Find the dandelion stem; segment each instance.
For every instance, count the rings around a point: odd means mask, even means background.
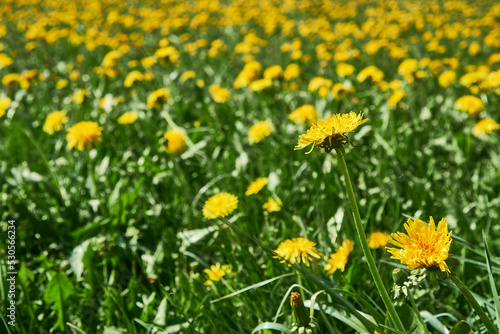
[[[498,332],[493,323],[490,319],[486,314],[472,294],[465,284],[456,276],[450,276],[450,278],[462,293],[481,319],[483,323],[486,327],[489,333],[498,333]]]
[[[407,333],[393,305],[376,266],[373,256],[369,248],[357,204],[352,185],[346,163],[344,157],[345,152],[342,146],[341,148],[336,148],[338,162],[345,179],[346,189],[348,195],[349,201],[354,218],[358,238],[367,261],[368,266],[376,286],[389,313],[389,314],[397,329],[402,332]]]
[[[410,289],[408,289],[408,297],[412,306],[412,307],[416,314],[418,319],[424,330],[425,334],[429,334],[425,323],[417,307],[413,297]]]

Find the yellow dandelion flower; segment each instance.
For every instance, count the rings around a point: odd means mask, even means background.
[[[80,151],[84,151],[84,148],[91,149],[94,142],[98,141],[102,141],[101,135],[102,127],[99,127],[98,123],[89,121],[84,121],[76,124],[72,127],[67,130],[68,133],[66,138],[68,142],[67,147],[70,149],[75,148]]]
[[[267,78],[263,78],[265,79],[261,79],[250,82],[250,83],[248,86],[251,91],[261,91],[272,86],[272,80]]]
[[[1,99],[0,97],[0,118],[5,115],[7,109],[9,109],[11,105],[12,101],[10,98],[6,97],[2,97]]]
[[[396,88],[388,99],[386,103],[389,109],[395,108],[400,101],[407,96],[403,89],[398,88],[397,90]]]
[[[288,263],[288,267],[295,263],[304,263],[308,266],[310,265],[310,261],[315,261],[324,256],[316,250],[316,243],[313,242],[305,238],[300,237],[298,238],[288,239],[281,243],[278,248],[275,252],[277,255],[273,257],[282,259],[281,263]]]
[[[264,78],[269,79],[276,79],[280,77],[283,73],[283,70],[281,66],[279,65],[275,65],[268,67],[263,74]]]
[[[228,193],[218,193],[207,200],[204,205],[203,210],[203,214],[205,218],[210,219],[214,219],[220,217],[225,217],[232,213],[237,207],[238,203],[238,199],[235,195]]]
[[[125,87],[132,87],[133,83],[137,81],[141,81],[144,79],[144,75],[139,71],[135,70],[131,72],[130,72],[125,79],[124,84]]]
[[[287,81],[297,78],[300,74],[301,73],[301,69],[299,65],[295,64],[291,64],[287,66],[283,74],[284,79]]]
[[[251,126],[248,133],[249,141],[251,143],[258,143],[271,134],[273,130],[273,127],[271,123],[267,121],[261,121]]]
[[[349,240],[344,240],[341,246],[339,246],[336,253],[330,254],[330,259],[328,259],[324,269],[328,274],[332,274],[339,269],[343,272],[348,261],[348,258],[353,249],[353,243]]]
[[[317,112],[313,105],[307,104],[306,104],[297,108],[291,113],[287,117],[294,123],[300,125],[304,124],[306,122],[311,123],[317,120],[318,116]]]
[[[337,114],[331,115],[324,119],[320,120],[313,124],[309,130],[304,134],[300,136],[298,144],[294,149],[302,149],[312,144],[312,148],[307,154],[311,152],[316,146],[319,149],[325,149],[325,151],[329,152],[333,149],[339,147],[345,143],[349,142],[345,134],[353,131],[360,125],[369,120],[367,119],[362,120],[363,114],[356,115],[353,111],[348,114]]]
[[[335,99],[340,99],[345,97],[351,93],[353,93],[355,90],[356,89],[352,86],[348,86],[341,83],[337,83],[333,85],[332,92]]]
[[[266,177],[260,177],[262,178],[258,178],[251,183],[248,187],[246,191],[245,195],[248,196],[255,194],[257,194],[263,187],[267,185],[268,181],[268,178]]]
[[[338,76],[344,77],[350,75],[354,72],[355,68],[353,65],[347,63],[341,62],[337,64],[336,68],[336,72]]]
[[[62,125],[68,122],[68,118],[65,110],[62,111],[55,111],[49,114],[46,119],[43,127],[43,131],[49,134],[53,134],[54,132],[62,130]]]
[[[446,70],[448,71],[444,71],[438,78],[439,85],[443,87],[448,87],[453,84],[456,80],[456,76],[457,78],[455,71],[451,70]]]
[[[170,99],[170,93],[168,88],[161,88],[154,91],[150,94],[149,95],[147,99],[147,106],[150,108],[157,108]]]
[[[210,269],[204,269],[204,273],[205,272],[207,276],[207,280],[205,281],[205,285],[213,285],[215,281],[220,281],[222,277],[231,272],[229,265],[221,265],[218,261],[215,265],[211,265]]]
[[[386,232],[377,231],[372,233],[371,234],[368,238],[368,246],[373,249],[380,248],[384,248],[387,244],[389,238],[389,234]]]
[[[500,129],[500,124],[499,124],[494,120],[490,118],[486,118],[478,122],[474,127],[472,131],[472,134],[477,137],[478,136],[482,136],[491,133],[492,131]]]
[[[167,139],[167,147],[165,148],[168,153],[177,154],[178,154],[184,151],[186,147],[186,142],[187,136],[184,130],[179,128],[175,128],[168,131],[164,133],[164,138]]]
[[[357,81],[359,82],[363,82],[369,78],[375,82],[378,82],[382,80],[384,76],[384,74],[381,70],[376,67],[372,65],[361,70],[357,77]]]
[[[2,77],[2,84],[7,86],[19,81],[21,77],[20,74],[16,73],[10,73]]]
[[[277,212],[281,210],[282,201],[278,198],[276,200],[271,197],[269,197],[267,202],[264,204],[262,208],[270,213],[273,212]]]
[[[194,79],[196,75],[195,71],[191,70],[190,70],[183,72],[181,76],[180,77],[180,81],[184,82],[188,80],[189,79]]]
[[[209,88],[209,91],[212,97],[216,103],[223,103],[227,101],[231,96],[230,91],[224,88],[223,88],[216,84],[212,84]]]
[[[68,84],[68,80],[64,79],[59,79],[56,84],[56,88],[59,89],[65,88]]]
[[[429,225],[415,217],[413,222],[410,218],[404,225],[408,235],[404,234],[400,232],[392,233],[388,242],[400,248],[392,248],[386,247],[392,258],[399,260],[403,264],[407,265],[408,269],[417,269],[423,267],[437,267],[443,272],[451,273],[445,261],[449,255],[449,249],[452,241],[451,236],[452,232],[448,232],[447,224],[444,218],[439,222],[437,229],[432,216]]]
[[[138,118],[138,113],[134,111],[128,111],[130,112],[126,112],[119,117],[118,119],[118,123],[121,124],[131,124],[135,122]]]
[[[77,92],[76,90],[72,96],[72,101],[78,104],[82,104],[85,99],[85,98],[87,91],[84,89],[78,89]]]
[[[480,98],[477,97],[472,95],[468,95],[460,97],[456,102],[455,101],[454,107],[459,110],[466,112],[472,115],[472,116],[476,116],[478,113],[484,109],[484,106]]]

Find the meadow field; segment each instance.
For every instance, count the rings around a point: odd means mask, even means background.
[[[500,325],[500,4],[492,0],[469,1],[319,0],[5,0],[0,3],[0,179],[1,188],[0,289],[0,334],[272,333],[499,333]]]

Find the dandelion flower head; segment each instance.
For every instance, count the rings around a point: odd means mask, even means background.
[[[229,193],[218,193],[207,200],[203,208],[203,215],[208,219],[214,219],[220,217],[225,217],[232,213],[237,207],[238,203],[238,199],[236,196]]]
[[[267,202],[263,205],[263,209],[270,213],[273,212],[277,212],[281,210],[282,201],[279,198],[275,200],[274,198],[270,197],[269,197]]]
[[[4,114],[5,115],[7,109],[10,108],[12,102],[10,98],[6,97],[2,97],[1,99],[0,97],[0,116],[1,118]]]
[[[121,124],[131,124],[135,122],[138,118],[138,113],[134,111],[128,111],[130,112],[126,112],[119,117],[118,119],[118,123]]]
[[[474,127],[472,131],[472,134],[477,137],[478,136],[482,136],[491,133],[492,131],[500,129],[500,124],[499,124],[494,120],[490,118],[485,118],[487,119],[483,119],[477,123]]]
[[[154,91],[148,96],[147,100],[147,104],[149,108],[161,107],[161,103],[162,104],[170,99],[170,92],[168,88],[161,88]]]
[[[84,151],[84,148],[91,149],[94,142],[98,141],[102,141],[101,135],[102,127],[99,127],[98,123],[89,121],[84,121],[76,124],[72,127],[67,130],[67,134],[66,138],[68,142],[67,147],[70,149],[75,148],[80,151]]]
[[[348,260],[348,258],[353,249],[353,243],[349,240],[344,240],[341,246],[338,247],[337,252],[330,255],[330,259],[328,259],[324,269],[329,274],[333,274],[339,268],[343,273]]]
[[[447,224],[444,218],[438,223],[437,230],[432,216],[428,225],[416,217],[413,221],[410,218],[404,225],[408,235],[404,234],[400,232],[392,233],[388,242],[400,248],[391,248],[387,247],[388,252],[392,254],[391,258],[399,260],[404,264],[408,266],[408,269],[417,269],[423,267],[437,267],[443,272],[451,273],[445,261],[449,255],[449,249],[452,241],[451,236],[452,232],[448,232]]]
[[[247,188],[245,195],[248,196],[255,194],[257,194],[268,182],[268,178],[266,177],[260,177],[262,178],[258,178],[251,183]]]
[[[209,91],[213,99],[216,103],[223,103],[227,101],[231,96],[230,91],[225,88],[223,88],[216,84],[213,84],[209,87]]]
[[[314,106],[309,104],[305,104],[297,108],[291,113],[289,114],[288,118],[294,123],[300,125],[304,124],[306,122],[311,123],[317,120],[318,116],[318,114]]]
[[[345,134],[353,131],[360,125],[369,120],[367,119],[363,119],[363,113],[356,115],[353,111],[348,114],[337,114],[331,115],[324,119],[320,120],[313,124],[309,130],[304,134],[300,136],[297,146],[295,146],[295,150],[304,148],[312,144],[312,147],[309,153],[316,147],[319,149],[325,149],[325,151],[329,152],[333,149],[339,147],[348,142],[349,142]]]
[[[368,238],[368,246],[373,249],[380,248],[384,248],[387,244],[389,238],[389,234],[386,232],[376,231],[371,234]]]
[[[467,95],[459,98],[455,103],[454,107],[459,110],[466,112],[472,115],[472,116],[476,116],[478,113],[484,109],[484,106],[480,98],[477,97],[472,95]]]
[[[248,133],[249,141],[251,143],[258,143],[271,134],[273,130],[273,127],[271,123],[267,121],[261,121],[251,126]]]
[[[310,265],[310,261],[315,261],[324,256],[316,250],[316,243],[313,242],[305,238],[300,237],[298,238],[288,239],[281,243],[278,247],[278,249],[274,252],[278,255],[274,257],[282,259],[281,263],[288,262],[289,267],[290,266],[295,263],[304,263],[308,266]]]
[[[46,119],[43,127],[43,131],[49,134],[53,134],[54,132],[59,131],[62,129],[62,125],[68,122],[68,118],[66,114],[66,111],[54,111],[48,115]]]
[[[184,151],[186,147],[186,142],[187,136],[184,130],[179,128],[175,128],[168,131],[164,133],[164,138],[167,139],[167,143],[166,152],[174,154],[178,154]]]

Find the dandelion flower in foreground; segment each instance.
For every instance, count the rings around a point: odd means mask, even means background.
[[[436,228],[433,217],[430,217],[430,223],[427,224],[415,217],[414,221],[408,219],[407,223],[404,225],[408,235],[399,232],[391,234],[388,242],[400,248],[399,249],[386,247],[392,258],[399,260],[410,269],[417,269],[423,267],[437,267],[443,272],[451,273],[445,261],[449,255],[449,249],[452,241],[451,236],[452,232],[448,232],[447,223],[443,217]]]
[[[258,143],[271,134],[273,130],[273,127],[271,123],[267,121],[261,121],[251,126],[248,133],[249,141],[251,143]]]
[[[205,285],[213,285],[214,281],[220,281],[222,277],[231,272],[229,265],[221,265],[218,261],[215,265],[211,265],[210,269],[204,269],[204,271],[207,275],[207,280],[205,281]]]
[[[246,191],[245,195],[248,196],[255,194],[257,194],[268,182],[268,178],[266,177],[260,177],[262,178],[258,178],[249,185]]]
[[[84,121],[76,124],[72,127],[67,130],[68,133],[66,138],[68,142],[67,147],[70,149],[75,148],[80,151],[84,151],[84,148],[91,149],[94,142],[98,141],[102,141],[101,135],[102,127],[99,127],[98,123],[89,121]]]
[[[368,246],[373,249],[380,248],[384,248],[387,244],[389,238],[389,234],[386,232],[376,231],[371,234],[368,238]]]
[[[315,243],[305,238],[298,238],[288,239],[281,243],[278,248],[275,252],[277,254],[276,258],[282,259],[281,263],[288,262],[289,267],[290,266],[295,263],[304,263],[309,267],[309,261],[315,261],[324,256],[316,250]]]
[[[312,144],[312,147],[309,153],[316,147],[319,149],[325,149],[325,151],[329,152],[333,149],[341,146],[349,141],[345,135],[347,133],[352,132],[360,125],[369,120],[367,119],[362,120],[363,114],[356,115],[353,111],[348,114],[335,114],[314,123],[306,133],[300,136],[297,146],[295,146],[295,150],[304,148]]]
[[[54,132],[59,131],[62,129],[62,125],[68,122],[68,118],[66,114],[66,111],[54,111],[48,115],[46,119],[43,127],[43,131],[49,134],[53,134]]]
[[[324,270],[329,274],[333,274],[339,268],[343,273],[348,260],[348,258],[353,249],[353,243],[349,240],[344,240],[341,246],[339,246],[336,253],[330,255],[330,259],[327,260],[327,264],[325,265]]]
[[[119,117],[118,119],[118,123],[121,124],[131,124],[135,122],[138,118],[138,113],[134,111],[128,111],[130,112],[126,112]]]
[[[491,133],[492,131],[500,129],[500,124],[499,124],[494,120],[490,118],[486,118],[478,122],[474,127],[472,131],[472,134],[477,137],[478,136],[482,136]]]
[[[203,210],[203,215],[208,219],[214,219],[220,217],[225,217],[232,213],[237,207],[238,203],[238,199],[236,196],[229,193],[219,193],[209,198],[205,203]]]

